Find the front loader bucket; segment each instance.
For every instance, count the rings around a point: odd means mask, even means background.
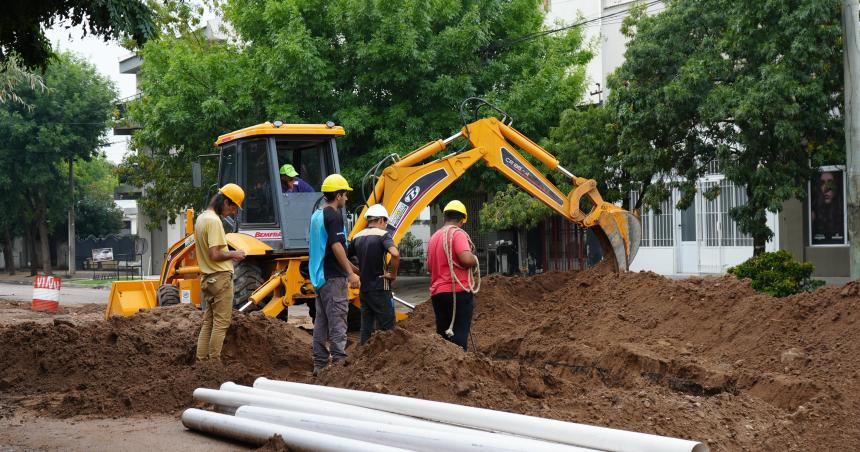
[[[134,280],[130,281],[116,281],[112,283],[109,301],[107,308],[105,317],[106,319],[113,315],[128,316],[135,314],[141,310],[151,309],[157,306],[156,290],[159,283],[157,280]]]
[[[641,238],[641,226],[639,220],[629,212],[614,206],[602,212],[598,219],[598,223],[593,227],[601,243],[603,249],[604,259],[614,260],[615,268],[620,272],[628,270],[637,253]]]

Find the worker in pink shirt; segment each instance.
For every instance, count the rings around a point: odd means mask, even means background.
[[[466,350],[474,311],[474,293],[477,289],[473,273],[477,270],[478,262],[470,237],[461,227],[467,223],[467,213],[465,205],[459,201],[455,200],[448,203],[443,210],[445,225],[433,234],[428,244],[428,265],[431,276],[430,294],[435,315],[437,333],[447,340],[455,343]]]

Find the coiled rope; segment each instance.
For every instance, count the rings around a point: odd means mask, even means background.
[[[455,267],[462,269],[464,268],[454,261],[453,250],[453,239],[457,231],[461,231],[469,237],[461,228],[451,225],[447,225],[443,227],[444,234],[443,245],[443,250],[447,259],[451,276],[452,284],[452,295],[453,305],[452,318],[449,326],[445,333],[449,338],[454,336],[453,328],[456,317],[457,304],[456,295],[458,286],[464,290],[476,295],[479,291],[481,282],[480,268],[479,264],[467,270],[467,286],[458,278],[454,270]],[[475,246],[471,239],[472,238],[468,238],[471,250],[477,259],[475,252]]]

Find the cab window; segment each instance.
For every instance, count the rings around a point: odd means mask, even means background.
[[[243,178],[246,197],[243,206],[243,222],[253,224],[275,224],[274,204],[272,198],[272,189],[270,179],[269,160],[267,150],[267,139],[245,141],[241,145],[244,162],[243,169]]]
[[[316,191],[320,191],[323,178],[333,171],[323,163],[330,151],[329,140],[300,140],[278,139],[276,143],[279,167],[285,164],[291,164],[297,172],[299,177],[309,184]]]
[[[235,159],[236,147],[235,145],[230,145],[224,147],[221,153],[220,169],[219,174],[219,187],[227,184],[236,182],[236,163]]]

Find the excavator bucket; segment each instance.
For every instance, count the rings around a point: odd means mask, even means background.
[[[105,314],[106,319],[113,315],[130,316],[142,310],[151,309],[157,306],[156,290],[159,283],[159,280],[134,280],[130,281],[116,281],[112,283],[108,307]]]
[[[593,228],[600,240],[603,250],[604,259],[614,260],[615,266],[619,272],[627,271],[637,253],[641,238],[641,226],[639,220],[629,212],[614,206],[603,211],[598,218],[598,223]]]

